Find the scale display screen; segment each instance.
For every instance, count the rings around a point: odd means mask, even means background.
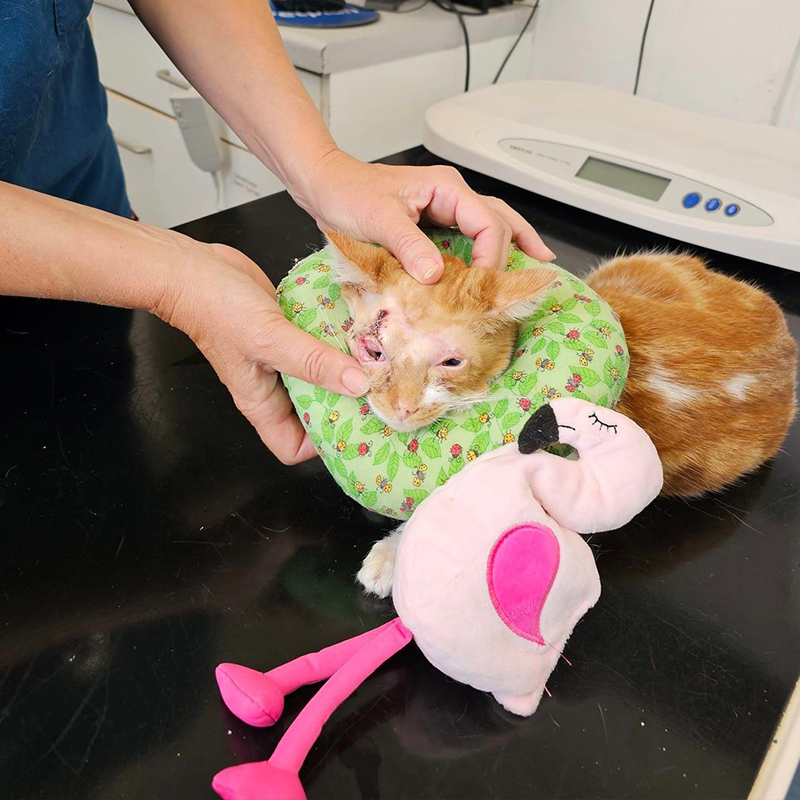
[[[590,156],[586,160],[576,174],[576,177],[648,199],[658,201],[670,183],[670,179],[654,175],[621,165],[595,158]]]

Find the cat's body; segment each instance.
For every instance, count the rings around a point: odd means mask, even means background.
[[[721,489],[759,467],[777,453],[796,411],[795,390],[798,351],[779,306],[764,292],[744,282],[709,270],[701,259],[687,255],[647,253],[612,259],[599,266],[587,279],[587,284],[607,301],[619,316],[630,352],[630,370],[617,409],[640,425],[652,439],[663,462],[665,495],[690,497]]]
[[[776,303],[762,291],[746,283],[709,270],[699,258],[686,255],[648,253],[613,259],[600,265],[586,281],[619,315],[632,359],[627,382],[616,409],[635,421],[651,437],[663,462],[665,495],[690,497],[723,488],[759,467],[777,453],[796,411],[795,393],[797,346]],[[485,328],[478,350],[502,355],[489,370],[480,371],[477,360],[464,366],[461,384],[450,383],[439,399],[437,415],[469,398],[477,385],[507,366],[510,356],[509,338],[516,327]],[[423,311],[427,326],[448,325],[457,306],[460,324],[470,328],[470,317],[483,316],[497,301],[491,297],[495,284],[484,284],[488,294],[482,295],[483,312],[469,303],[459,303],[450,278],[434,297],[433,287],[412,286],[413,302]],[[374,545],[357,577],[368,591],[383,597],[391,592],[395,555],[400,529]],[[372,295],[367,304],[364,293],[351,297],[356,330],[366,330],[374,321],[375,310],[385,306],[385,297]],[[395,290],[391,299],[406,329],[413,315],[404,314],[405,296]],[[473,272],[462,263],[446,258],[445,282],[449,271]],[[413,336],[408,341],[396,340],[401,358],[405,347],[414,350]],[[445,309],[437,304],[443,293],[456,303]],[[384,407],[388,387],[378,382]],[[363,257],[364,252],[348,248],[351,256]],[[410,387],[421,398],[426,389]],[[421,372],[409,380],[421,381]],[[419,300],[427,292],[430,301]],[[393,382],[389,374],[380,379]]]

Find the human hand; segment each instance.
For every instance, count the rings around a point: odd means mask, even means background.
[[[334,228],[360,239],[384,245],[398,258],[408,273],[423,283],[434,283],[440,278],[443,268],[441,253],[416,225],[422,220],[440,226],[456,225],[465,234],[474,239],[472,266],[498,268],[505,265],[512,239],[529,255],[542,261],[550,261],[555,257],[530,224],[504,202],[496,198],[479,195],[467,186],[456,169],[443,166],[421,167],[393,166],[362,163],[336,149],[327,155],[309,172],[304,188],[290,189],[296,201],[312,215],[322,230]]]
[[[359,397],[369,390],[368,380],[354,359],[305,333],[286,319],[275,301],[275,289],[257,265],[237,250],[223,245],[203,245],[186,240],[182,247],[183,255],[172,286],[153,310],[158,316],[189,335],[214,368],[218,376],[230,392],[237,407],[256,429],[266,446],[285,464],[295,464],[316,456],[316,452],[293,407],[279,376],[282,372],[334,392]]]

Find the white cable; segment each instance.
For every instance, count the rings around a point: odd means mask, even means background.
[[[225,203],[225,190],[223,176],[221,170],[214,170],[212,174],[216,191],[216,202],[217,210],[224,210],[226,206]]]

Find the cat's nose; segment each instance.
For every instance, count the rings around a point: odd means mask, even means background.
[[[402,403],[395,406],[395,414],[397,419],[401,421],[405,420],[418,411],[419,406],[412,407],[412,404]]]

